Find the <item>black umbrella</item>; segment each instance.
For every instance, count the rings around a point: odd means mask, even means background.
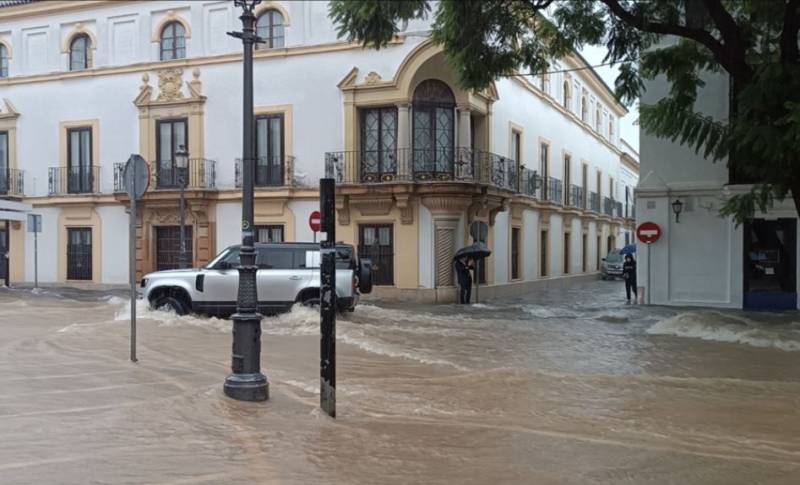
[[[490,256],[491,252],[488,248],[485,243],[481,242],[476,242],[471,245],[462,248],[458,250],[455,254],[454,259],[458,259],[464,257],[475,260],[479,260],[484,259]]]

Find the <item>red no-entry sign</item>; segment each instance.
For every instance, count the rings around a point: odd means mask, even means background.
[[[321,215],[319,211],[313,211],[309,217],[309,226],[314,233],[319,232],[321,228]]]
[[[650,244],[657,241],[660,237],[661,231],[660,227],[656,224],[652,222],[644,222],[638,226],[636,232],[637,237],[641,242],[646,244]]]

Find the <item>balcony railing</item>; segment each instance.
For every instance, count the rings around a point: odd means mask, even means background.
[[[614,200],[608,197],[603,197],[603,214],[609,216],[613,216],[616,208],[616,205]]]
[[[7,169],[3,170],[0,170],[0,196],[5,196],[20,197],[24,196],[24,171],[15,169]]]
[[[255,160],[254,169],[255,169],[254,184],[255,187],[283,187],[296,185],[294,171],[294,164],[295,158],[291,156],[283,157],[260,157]],[[243,168],[242,159],[236,159],[235,168],[235,183],[236,187],[241,187],[242,183]]]
[[[416,181],[457,181],[481,183],[516,192],[520,190],[519,164],[514,160],[493,153],[465,148],[457,148],[450,150],[401,149],[383,150],[330,152],[325,154],[326,176],[334,178],[340,184],[411,182]]]
[[[636,215],[635,214],[635,205],[633,204],[625,204],[625,209],[624,217],[630,219],[635,219]]]
[[[561,180],[550,177],[547,179],[546,190],[546,200],[559,205],[563,204],[563,184]]]
[[[48,194],[52,196],[54,195],[77,194],[86,194],[99,193],[100,173],[100,166],[75,166],[71,167],[53,167],[49,168],[48,179]]]
[[[585,202],[584,191],[583,187],[575,185],[571,185],[570,192],[569,206],[582,209],[586,208],[585,207]]]
[[[595,192],[589,192],[589,210],[595,212],[600,213],[600,195]]]
[[[615,202],[615,211],[614,216],[620,218],[624,217],[623,216],[623,206],[622,202],[617,201],[613,201]]]
[[[535,171],[526,168],[522,170],[519,193],[520,193],[536,199],[541,199],[542,188],[541,181],[536,171]]]
[[[200,190],[214,190],[216,186],[216,161],[198,158],[188,160],[188,167],[182,170],[170,163],[151,164],[151,184],[151,189],[162,190],[169,190],[180,189],[182,181],[187,189]],[[114,167],[114,192],[125,192],[124,177],[124,163],[116,163]]]

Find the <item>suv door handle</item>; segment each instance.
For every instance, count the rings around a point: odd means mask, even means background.
[[[300,280],[303,278],[300,276],[296,276],[296,275],[294,276],[290,276],[289,280]]]

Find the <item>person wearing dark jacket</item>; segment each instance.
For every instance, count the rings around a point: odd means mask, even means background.
[[[470,304],[472,280],[470,271],[471,265],[469,265],[468,259],[464,257],[455,259],[454,265],[458,281],[459,289],[459,304]]]
[[[625,282],[627,300],[627,304],[631,302],[631,291],[633,291],[635,301],[638,301],[636,274],[636,263],[631,254],[626,254],[624,263],[623,264],[623,275]]]

